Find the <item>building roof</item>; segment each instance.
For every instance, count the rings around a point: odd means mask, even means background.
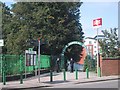
[[[89,37],[84,38],[87,39],[94,39],[95,41],[95,38]]]
[[[104,39],[106,37],[103,35],[98,35],[98,39]],[[97,35],[93,38],[96,39],[97,39]]]

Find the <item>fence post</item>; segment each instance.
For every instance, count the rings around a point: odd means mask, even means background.
[[[22,55],[20,55],[20,84],[23,84],[23,80],[22,69]]]
[[[76,68],[75,72],[76,80],[78,80],[78,70]]]
[[[3,61],[2,74],[3,79],[2,82],[3,80],[3,85],[6,85],[6,79],[5,66],[6,66],[5,63],[5,56],[3,56]]]
[[[64,81],[66,81],[66,73],[65,69],[63,69],[63,73]]]
[[[50,82],[54,81],[53,80],[53,74],[51,69],[50,71]]]
[[[88,79],[89,77],[89,69],[87,67],[86,71],[86,75]]]
[[[1,58],[0,61],[0,65],[1,63],[0,67],[1,71],[0,75],[2,76],[2,66],[3,68],[2,63],[2,54],[0,58]],[[2,77],[0,80],[2,83]]]
[[[6,85],[6,80],[5,71],[3,69],[3,85]]]

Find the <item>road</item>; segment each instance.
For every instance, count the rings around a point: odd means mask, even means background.
[[[96,82],[88,83],[80,84],[76,84],[68,86],[63,86],[66,88],[118,88],[118,80],[112,80],[110,81],[106,81]]]
[[[49,88],[118,88],[118,80],[111,80],[107,81],[102,81],[98,82],[84,83],[80,83],[70,84],[66,84],[62,85],[64,84],[60,85],[56,85],[51,87],[46,87]],[[39,90],[41,88],[35,88],[35,90]],[[33,90],[33,88],[31,89],[23,89],[26,90]]]

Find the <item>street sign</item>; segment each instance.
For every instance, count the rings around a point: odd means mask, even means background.
[[[93,26],[94,28],[98,28],[102,26],[102,18],[97,18],[99,19],[94,19],[93,22]]]
[[[0,46],[4,46],[4,42],[1,38],[0,42]]]

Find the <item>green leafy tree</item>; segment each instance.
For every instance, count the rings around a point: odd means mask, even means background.
[[[80,19],[80,7],[82,3],[80,2],[57,2],[46,3],[40,2],[18,2],[12,5],[12,9],[8,12],[13,12],[11,13],[12,15],[10,21],[10,25],[8,29],[9,29],[10,33],[7,34],[3,33],[8,36],[7,37],[6,40],[7,46],[5,46],[7,50],[7,53],[14,54],[21,54],[25,52],[23,51],[27,49],[30,47],[36,48],[37,47],[33,45],[29,45],[28,41],[32,40],[36,40],[40,37],[42,37],[42,40],[46,40],[47,41],[47,45],[46,48],[49,49],[46,53],[58,54],[60,54],[65,45],[70,42],[75,40],[80,41],[82,42],[83,38],[84,38],[81,26]],[[42,49],[41,51],[43,51]]]
[[[113,57],[120,56],[120,51],[119,50],[120,42],[118,41],[118,37],[117,30],[119,29],[115,28],[114,29],[110,29],[110,31],[106,30],[104,30],[102,31],[105,37],[104,39],[99,41],[100,43],[100,45],[102,49],[103,55],[102,53],[103,57]]]
[[[1,2],[1,4],[0,4],[2,8],[2,37],[4,40],[4,46],[2,51],[4,52],[2,53],[7,53],[7,46],[6,48],[7,44],[6,41],[7,43],[7,34],[8,36],[11,32],[11,27],[10,29],[11,25],[10,23],[11,23],[12,14],[10,12],[10,8],[9,7],[5,5],[6,4]]]

